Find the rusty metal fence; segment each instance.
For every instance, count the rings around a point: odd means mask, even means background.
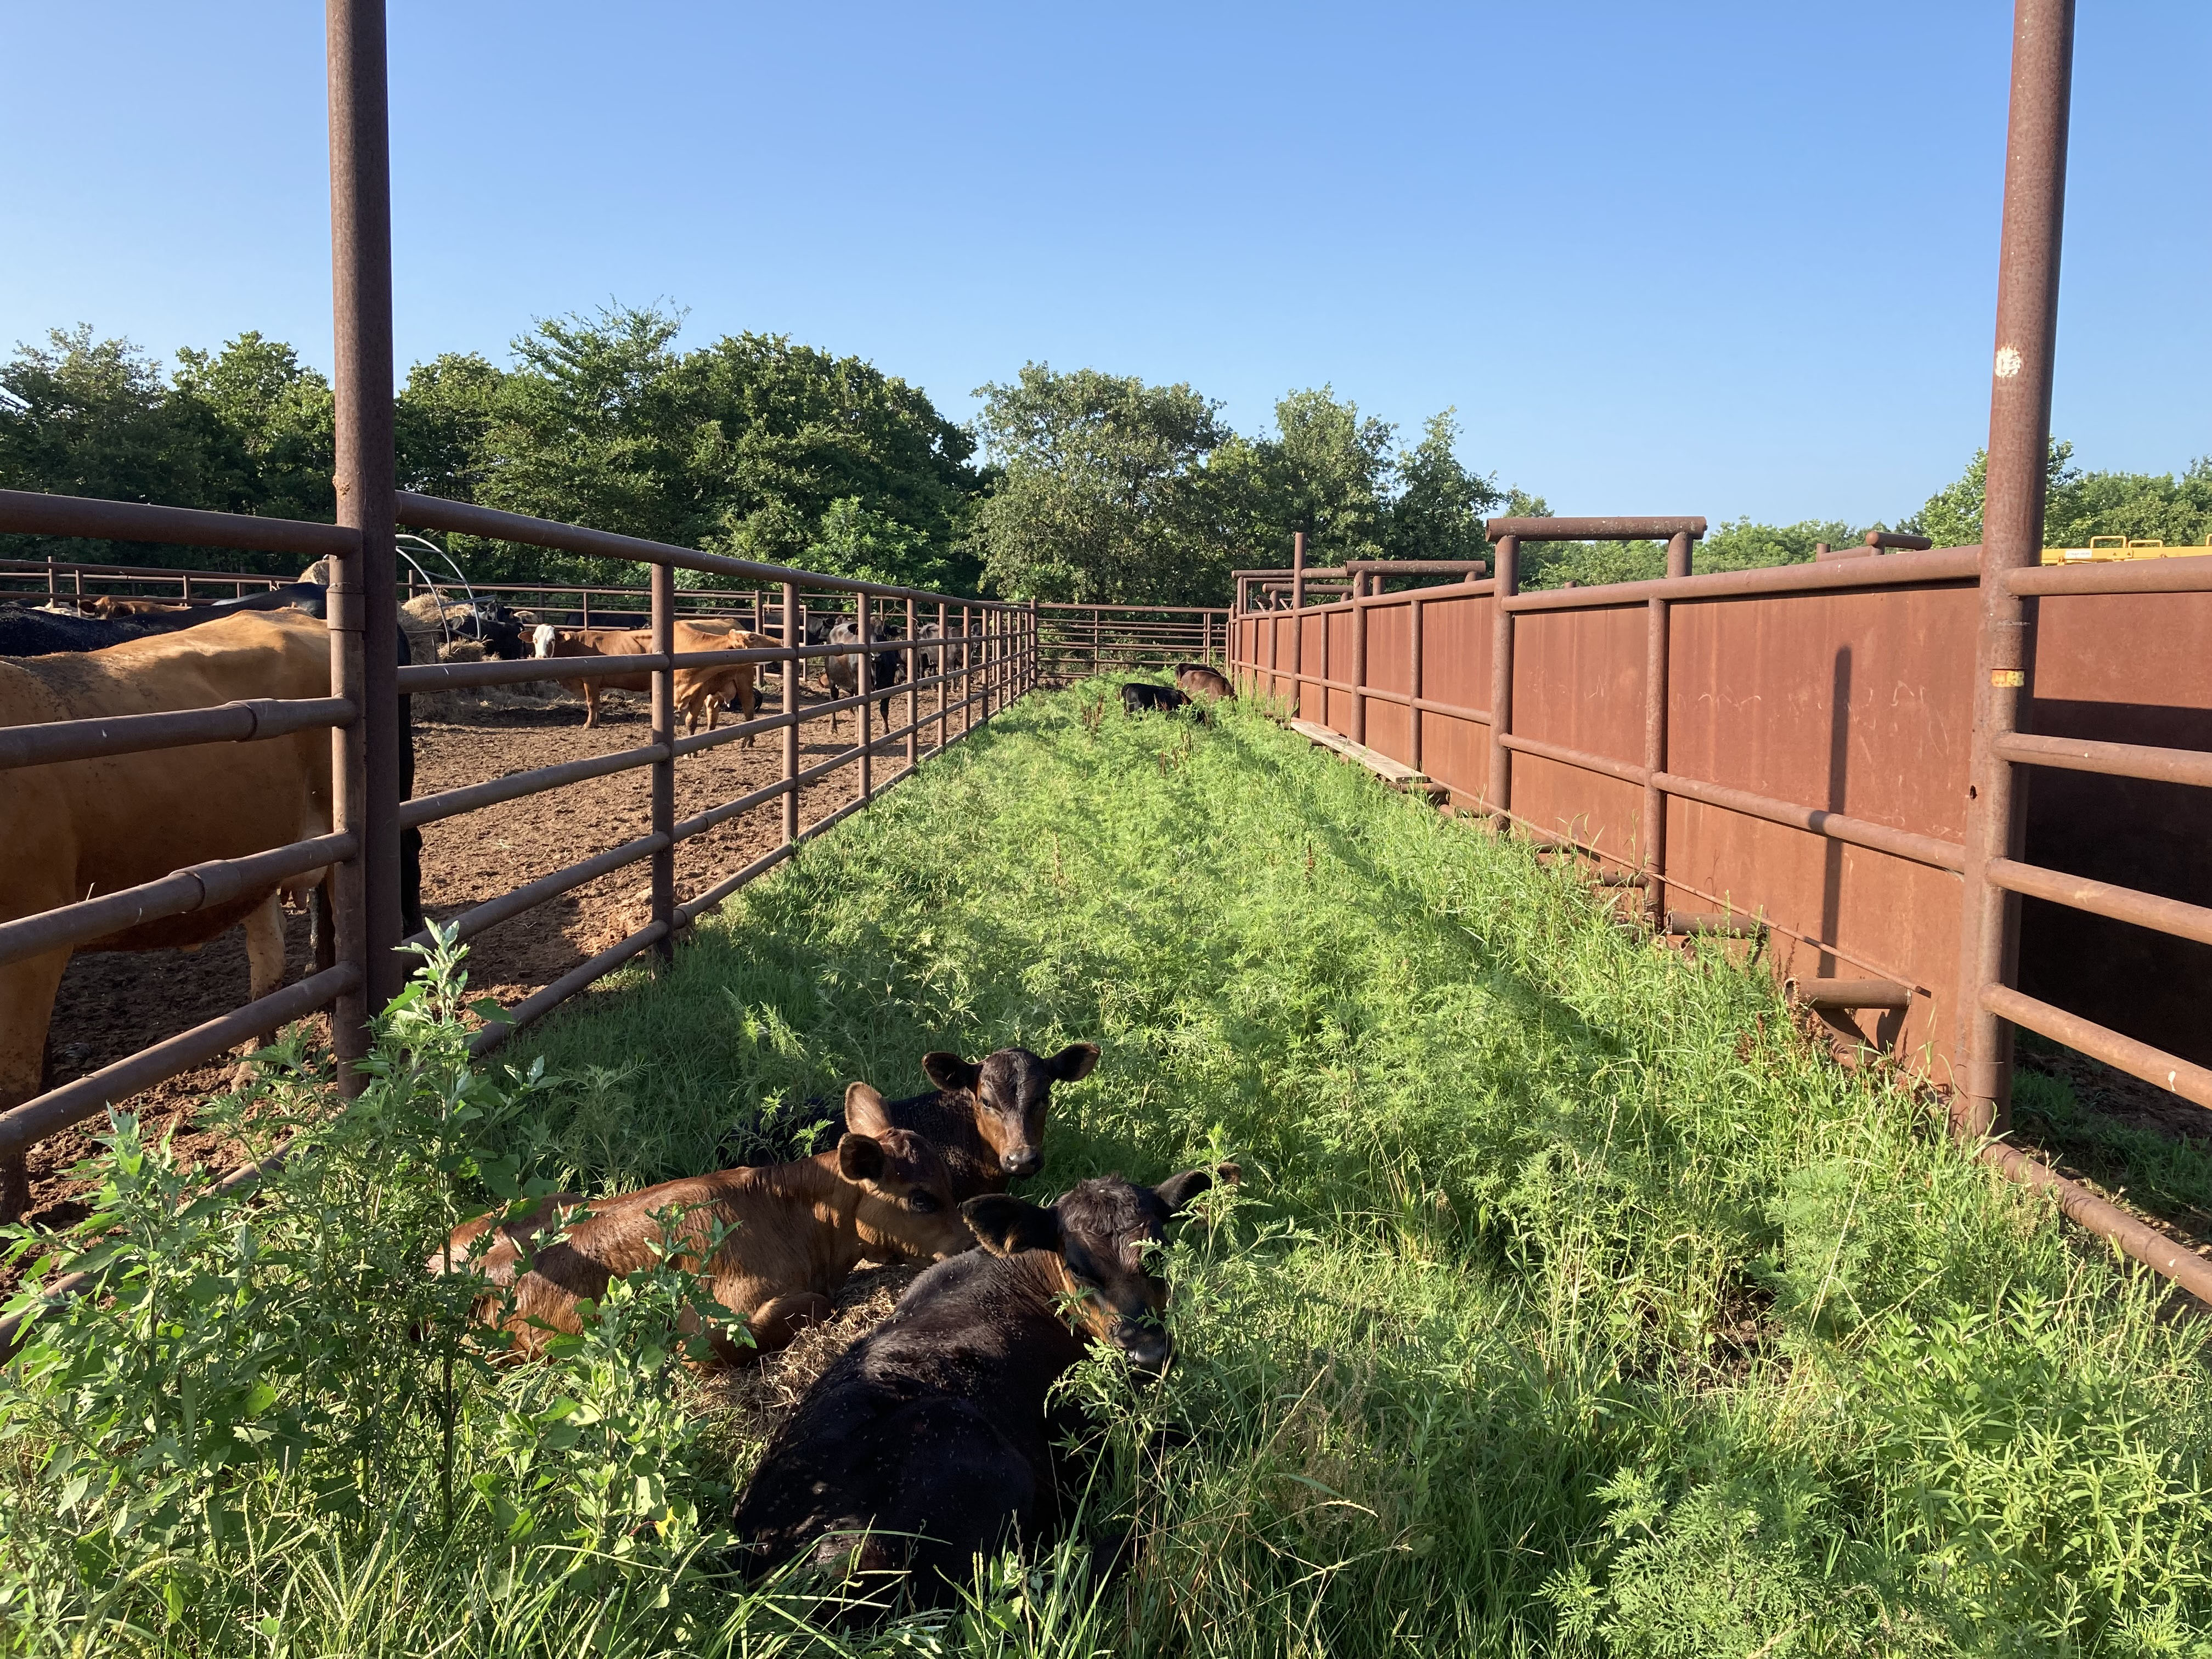
[[[1586,861],[1592,880],[1662,934],[1765,936],[1796,997],[1857,1041],[1916,1061],[1966,1100],[1998,1103],[1964,1128],[2002,1128],[2003,1076],[1976,1072],[1971,1015],[1991,1012],[2212,1108],[2203,996],[2212,964],[2212,557],[1989,571],[1982,547],[1897,551],[1756,571],[1689,574],[1703,519],[1492,520],[1498,572],[1492,580],[1278,610],[1257,593],[1231,623],[1231,664],[1243,684],[1310,723],[1411,768],[1464,806]],[[2055,792],[1977,872],[1969,853],[1992,806],[1972,777],[1978,677],[1972,651],[1991,590],[2039,604],[2033,702],[1988,745],[2002,763],[2142,781],[2151,793]],[[1516,582],[1523,544],[1632,538],[1667,542],[1668,576],[1662,580],[1524,594]],[[2030,925],[1984,978],[1970,944],[1980,893],[2019,894],[2104,925],[2100,939]],[[2130,873],[2089,874],[2100,831]]]
[[[1039,603],[1039,673],[1054,684],[1085,677],[1141,669],[1167,667],[1188,660],[1217,665],[1226,654],[1229,609],[1225,607],[1187,607]]]

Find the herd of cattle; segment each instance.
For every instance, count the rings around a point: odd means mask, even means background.
[[[833,1297],[862,1261],[929,1262],[884,1322],[852,1344],[822,1372],[776,1431],[734,1510],[740,1568],[757,1576],[794,1562],[841,1587],[899,1589],[915,1602],[942,1601],[970,1580],[975,1559],[1010,1542],[1048,1542],[1071,1519],[1080,1480],[1060,1451],[1080,1421],[1049,1398],[1054,1384],[1098,1343],[1143,1373],[1164,1369],[1172,1350],[1157,1256],[1170,1224],[1215,1180],[1237,1181],[1237,1165],[1186,1170],[1149,1189],[1115,1176],[1085,1182],[1047,1206],[1007,1194],[1009,1178],[1038,1170],[1052,1085],[1087,1077],[1099,1059],[1095,1045],[1076,1042],[1048,1058],[1009,1048],[974,1063],[949,1052],[923,1057],[930,1091],[892,1102],[864,1081],[848,1086],[842,1135],[833,1149],[804,1160],[682,1179],[599,1201],[560,1194],[512,1217],[488,1216],[462,1226],[428,1263],[432,1273],[469,1272],[486,1281],[476,1316],[507,1334],[516,1357],[535,1357],[549,1333],[580,1331],[580,1303],[601,1297],[613,1279],[668,1260],[696,1274],[744,1340],[709,1330],[713,1363],[730,1364],[775,1351],[834,1310]]]

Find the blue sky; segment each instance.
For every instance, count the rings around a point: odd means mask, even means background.
[[[1254,431],[1285,389],[1326,382],[1405,429],[1455,404],[1468,463],[1547,495],[1555,510],[1894,520],[1957,474],[1984,433],[2010,24],[2005,0],[1315,6],[600,6],[397,0],[392,9],[398,340],[402,361],[469,348],[495,355],[535,317],[657,298],[689,308],[689,338],[758,329],[871,359],[965,417],[974,388],[1033,359],[1193,383]],[[319,6],[0,2],[0,347],[78,319],[163,354],[259,327],[328,367],[327,170]],[[2081,9],[2055,427],[2088,466],[2170,471],[2212,449],[2212,148],[2203,126],[2212,9],[2198,0],[2124,0]]]

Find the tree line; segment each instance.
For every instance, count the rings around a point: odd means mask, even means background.
[[[680,349],[681,316],[661,307],[617,307],[542,322],[513,342],[505,368],[477,353],[446,354],[412,366],[397,395],[394,427],[401,488],[767,562],[957,592],[1095,603],[1224,604],[1234,568],[1286,564],[1292,532],[1307,533],[1312,562],[1483,557],[1486,516],[1547,513],[1545,500],[1463,464],[1455,410],[1431,415],[1412,441],[1328,386],[1285,394],[1269,432],[1242,434],[1193,386],[1036,363],[976,392],[982,407],[971,424],[952,422],[918,388],[860,360],[748,332]],[[332,389],[289,344],[247,331],[216,350],[181,349],[173,368],[82,325],[18,347],[0,369],[0,486],[326,521],[334,516]],[[2212,531],[2212,459],[2173,475],[2082,471],[2053,443],[2046,541],[2078,547],[2097,534],[2202,544]],[[1824,520],[1773,526],[1742,519],[1717,527],[1696,550],[1698,570],[1736,569],[1810,560],[1818,544],[1857,542],[1862,528]],[[636,582],[635,566],[454,537],[449,549],[475,580]],[[1524,548],[1526,586],[1592,585],[1662,574],[1657,544],[1564,544]],[[1961,477],[1895,526],[1952,545],[1979,540],[1984,459],[1978,454]],[[0,556],[169,565],[205,564],[206,550],[0,536]],[[280,557],[237,553],[227,567],[289,574]]]

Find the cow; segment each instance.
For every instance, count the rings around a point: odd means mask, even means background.
[[[155,880],[188,865],[238,857],[331,833],[331,740],[327,728],[310,727],[271,739],[179,747],[28,767],[9,773],[0,799],[0,921],[9,921]],[[246,698],[325,698],[330,689],[329,635],[324,625],[296,612],[231,616],[178,635],[155,635],[92,650],[0,661],[0,726],[204,708]],[[0,1110],[40,1092],[46,1037],[56,994],[72,951],[192,948],[246,922],[252,997],[275,991],[285,970],[276,883],[268,882],[183,915],[155,919],[97,939],[0,966]],[[0,1162],[0,1217],[14,1220],[28,1204],[28,1170],[21,1156]],[[285,890],[302,893],[322,882],[321,872],[286,878]]]
[[[1121,686],[1121,695],[1126,714],[1132,715],[1148,711],[1170,712],[1192,702],[1191,697],[1180,690],[1140,682],[1129,682]]]
[[[889,1121],[927,1138],[944,1155],[957,1200],[1006,1190],[1011,1177],[1032,1176],[1042,1167],[1042,1144],[1053,1084],[1079,1081],[1091,1074],[1100,1056],[1097,1045],[1077,1042],[1047,1059],[1019,1047],[1000,1049],[974,1063],[951,1051],[925,1054],[921,1070],[937,1089],[886,1103]]]
[[[401,628],[414,636],[414,647],[420,657],[434,658],[438,647],[451,641],[466,640],[481,644],[486,654],[503,660],[520,660],[532,655],[523,616],[505,605],[489,600],[451,601],[434,592],[413,597],[400,606]]]
[[[106,619],[132,618],[188,609],[187,602],[122,596],[97,596],[79,600],[78,608],[86,614]]]
[[[804,1160],[668,1182],[614,1199],[591,1200],[561,1194],[507,1221],[489,1215],[463,1225],[428,1263],[432,1273],[477,1270],[499,1291],[479,1300],[477,1317],[508,1333],[519,1357],[536,1357],[551,1333],[580,1333],[580,1299],[599,1300],[612,1279],[668,1260],[704,1279],[717,1303],[748,1327],[754,1357],[785,1347],[803,1328],[830,1316],[835,1294],[861,1260],[934,1261],[973,1247],[973,1237],[955,1205],[943,1161],[926,1139],[887,1121],[881,1095],[863,1081],[847,1090],[845,1132],[834,1149]],[[708,1333],[714,1360],[726,1366],[745,1357],[747,1347],[718,1332]],[[680,1211],[673,1238],[659,1218]],[[477,1243],[496,1230],[487,1249]]]
[[[1174,672],[1177,687],[1194,702],[1211,702],[1234,699],[1236,695],[1231,683],[1221,672],[1207,665],[1185,662],[1175,665]]]
[[[960,1210],[982,1248],[932,1266],[912,1284],[888,1319],[830,1365],[776,1431],[736,1506],[733,1521],[743,1569],[757,1577],[799,1558],[835,1580],[902,1574],[908,1598],[924,1605],[950,1601],[972,1582],[975,1561],[1011,1543],[1044,1544],[1061,1528],[1073,1505],[1054,1454],[1067,1414],[1047,1409],[1052,1387],[1097,1343],[1115,1351],[1140,1372],[1161,1371],[1173,1352],[1164,1315],[1170,1289],[1155,1269],[1168,1224],[1216,1180],[1236,1181],[1236,1165],[1183,1171],[1148,1189],[1115,1176],[1085,1182],[1047,1208],[1002,1194],[969,1199]]]
[[[865,657],[869,665],[867,691],[886,690],[904,678],[903,649],[863,651],[856,649],[831,654],[823,659],[824,684],[834,697],[849,697],[859,690],[860,665]],[[860,646],[860,638],[856,620],[847,619],[837,622],[829,633],[826,643],[834,646]],[[876,623],[870,623],[867,644],[877,645],[897,638]],[[888,694],[879,698],[878,709],[884,729],[890,728],[891,696]],[[833,733],[836,729],[838,716],[833,710],[831,716]]]
[[[752,719],[757,705],[755,664],[738,664],[698,669],[678,669],[674,682],[675,702],[684,717],[686,732],[695,730],[702,710],[709,730],[716,729],[720,706],[734,700],[743,719]],[[651,655],[653,641],[649,631],[611,629],[566,629],[540,623],[532,635],[534,655],[542,659]],[[775,647],[780,642],[763,635],[687,621],[674,623],[674,647],[679,653]],[[561,681],[565,690],[581,694],[586,703],[586,729],[597,725],[600,693],[609,690],[649,694],[653,676],[648,672]],[[750,747],[755,738],[749,733],[744,741]]]

